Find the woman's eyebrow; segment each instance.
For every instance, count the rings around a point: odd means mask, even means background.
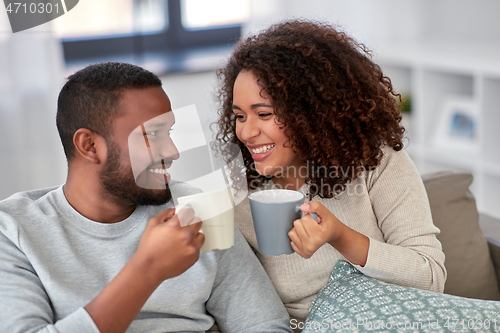
[[[253,109],[261,107],[273,108],[271,107],[273,106],[265,103],[256,103],[251,105],[250,108]],[[232,106],[233,109],[241,110],[241,108],[234,104]]]
[[[264,103],[255,103],[257,104],[252,104],[251,107],[253,109],[260,107],[265,107],[272,108],[272,105],[271,105]]]

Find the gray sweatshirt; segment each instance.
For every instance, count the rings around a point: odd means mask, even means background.
[[[136,250],[145,227],[150,218],[167,208],[173,207],[177,197],[192,193],[194,188],[178,183],[171,187],[174,201],[162,206],[138,206],[131,216],[121,222],[109,224],[95,222],[84,217],[72,208],[65,198],[62,187],[18,193],[0,202],[0,332],[12,333],[21,332],[67,332],[72,333],[99,332],[93,321],[84,308],[117,274],[129,260]],[[238,230],[235,229],[235,246],[227,250],[217,250],[202,254],[196,264],[179,276],[164,281],[150,297],[127,331],[144,333],[159,332],[202,332],[208,330],[216,321],[222,332],[291,332],[288,326],[288,315],[267,275]]]

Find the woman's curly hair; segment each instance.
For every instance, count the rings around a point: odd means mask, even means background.
[[[239,41],[225,66],[217,71],[220,86],[218,96],[221,107],[219,114],[217,139],[221,146],[228,143],[238,144],[242,151],[249,187],[254,188],[267,178],[257,173],[250,152],[237,138],[235,132],[236,121],[232,110],[234,81],[242,70],[251,71],[272,101],[278,123],[282,124],[293,150],[308,169],[307,183],[311,185],[310,197],[317,195],[323,198],[330,198],[343,191],[348,183],[358,177],[358,171],[376,168],[382,156],[381,147],[387,145],[398,151],[402,149],[404,129],[400,123],[402,118],[396,98],[402,99],[393,89],[390,79],[384,76],[380,67],[372,61],[370,52],[366,47],[330,25],[304,20],[292,20],[277,24],[258,34]],[[344,170],[333,176],[330,170]],[[316,191],[311,193],[314,186]]]

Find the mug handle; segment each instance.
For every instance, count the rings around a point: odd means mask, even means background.
[[[195,219],[191,220],[189,220],[186,218],[185,218],[183,213],[181,212],[185,209],[193,209],[193,207],[188,203],[183,203],[175,206],[175,213],[178,217],[179,221],[181,227],[184,227],[196,222]]]
[[[318,217],[316,213],[305,213],[311,215],[312,218],[317,222],[318,222]],[[297,205],[296,208],[296,212],[301,212],[300,205]]]
[[[309,213],[307,214],[311,215],[312,218],[317,222],[318,222],[318,217],[316,213]]]

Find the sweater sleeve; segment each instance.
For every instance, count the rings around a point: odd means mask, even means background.
[[[362,273],[386,282],[439,292],[443,291],[446,278],[446,270],[444,264],[444,254],[440,243],[436,236],[439,232],[438,228],[433,225],[428,198],[422,181],[415,166],[405,151],[396,152],[389,148],[383,148],[384,155],[379,166],[374,170],[370,171],[367,180],[368,191],[374,212],[377,218],[378,226],[382,232],[385,242],[378,241],[370,237],[370,243],[367,261],[364,267],[356,266]]]
[[[289,325],[289,316],[277,293],[262,266],[237,228],[235,228],[235,245],[231,248],[221,252],[217,270],[217,274],[210,298],[207,303],[206,308],[214,317],[222,332],[262,333],[291,332]]]
[[[100,333],[89,314],[81,307],[68,316],[56,322],[49,298],[43,286],[34,269],[25,255],[11,240],[0,232],[0,300],[0,332],[11,333],[31,332],[44,333]]]

